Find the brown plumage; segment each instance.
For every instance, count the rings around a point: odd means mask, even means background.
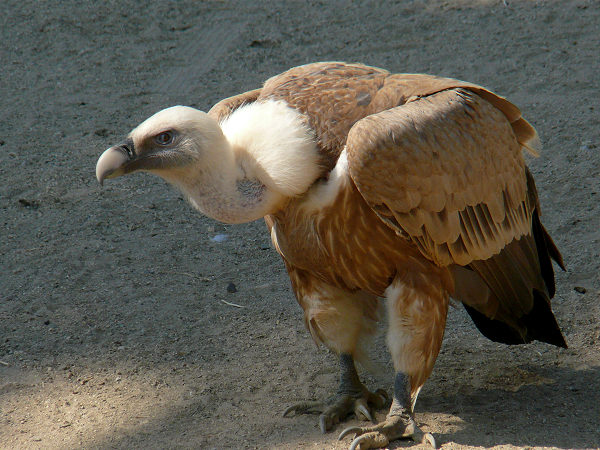
[[[323,431],[350,412],[370,418],[367,402],[380,403],[357,379],[353,359],[363,355],[362,341],[375,331],[380,297],[386,297],[390,325],[388,341],[397,376],[396,390],[388,419],[378,426],[345,430],[359,435],[350,448],[377,448],[401,436],[424,437],[415,425],[411,413],[420,388],[431,373],[443,339],[449,296],[463,303],[480,331],[493,340],[513,345],[538,340],[565,348],[565,343],[549,305],[554,292],[553,258],[562,267],[561,255],[539,220],[540,210],[535,186],[522,154],[524,149],[535,154],[540,144],[536,132],[513,104],[481,87],[455,80],[415,74],[396,74],[359,64],[319,63],[295,68],[268,80],[262,88],[221,101],[206,115],[180,107],[163,111],[135,129],[124,144],[108,150],[97,163],[98,180],[139,170],[153,171],[182,189],[198,209],[219,220],[241,222],[264,216],[275,247],[282,256],[311,336],[341,355],[342,379],[337,397],[324,407],[302,404],[291,407],[285,413],[323,411],[320,424]],[[291,122],[275,130],[284,117]]]

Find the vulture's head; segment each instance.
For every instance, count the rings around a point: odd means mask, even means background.
[[[237,223],[252,221],[279,210],[290,197],[303,193],[319,177],[320,171],[314,139],[296,112],[275,101],[240,108],[223,123],[219,123],[208,114],[189,107],[176,106],[162,110],[136,127],[124,141],[106,150],[97,161],[96,176],[101,185],[107,179],[137,172],[154,173],[180,189],[190,200],[194,206],[206,215],[222,222]]]
[[[213,159],[218,158],[219,149],[226,145],[226,140],[219,125],[204,112],[186,106],[176,106],[162,110],[148,119],[134,129],[124,141],[106,150],[97,162],[96,173],[98,181],[102,185],[104,180],[136,172],[152,172],[166,179],[183,176],[200,163],[210,165]]]

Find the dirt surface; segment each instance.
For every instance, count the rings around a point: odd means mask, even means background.
[[[315,348],[303,324],[281,261],[272,249],[262,221],[233,227],[216,223],[194,212],[180,194],[156,177],[137,175],[114,180],[101,190],[94,177],[94,165],[101,152],[154,112],[177,103],[207,109],[219,99],[260,86],[265,79],[295,65],[326,60],[361,62],[399,72],[422,72],[458,78],[484,85],[515,102],[538,130],[545,145],[541,158],[531,161],[544,212],[543,220],[562,251],[569,271],[558,275],[554,310],[571,348],[563,350],[540,344],[508,348],[482,338],[461,308],[451,310],[445,342],[433,374],[417,402],[417,419],[446,449],[489,448],[598,448],[600,444],[600,156],[599,90],[600,56],[600,4],[596,1],[453,1],[151,1],[86,2],[37,0],[4,0],[0,17],[0,449],[347,449],[350,440],[336,441],[342,425],[329,434],[319,434],[316,416],[282,419],[283,409],[298,400],[327,398],[337,387],[337,363],[332,354]],[[382,337],[371,346],[375,369],[361,372],[367,386],[392,389],[392,370]],[[229,236],[225,243],[211,240],[220,233]],[[389,448],[412,446],[410,442],[395,442]]]

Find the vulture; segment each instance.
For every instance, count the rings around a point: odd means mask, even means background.
[[[354,434],[350,450],[382,448],[394,439],[409,438],[435,444],[434,437],[416,427],[413,410],[419,391],[432,372],[443,338],[450,298],[462,304],[481,333],[491,340],[511,345],[540,341],[560,347],[567,347],[549,303],[556,292],[552,259],[564,270],[561,254],[539,219],[541,214],[534,180],[524,158],[524,151],[536,155],[541,146],[538,134],[514,104],[480,86],[466,82],[422,74],[397,74],[360,64],[325,62],[299,66],[268,79],[261,88],[219,101],[208,113],[183,105],[163,109],[136,127],[125,140],[103,152],[96,165],[97,181],[137,172],[152,172],[182,191],[194,207],[210,218],[227,223],[242,223],[264,218],[274,247],[284,261],[296,298],[304,312],[304,322],[314,341],[327,347],[339,357],[341,375],[338,393],[321,403],[302,403],[288,407],[283,415],[320,414],[319,425],[324,433],[352,413],[372,424],[344,429],[339,438]],[[370,412],[390,402],[383,390],[369,391],[361,382],[354,362],[369,356],[362,344],[375,332],[381,298],[385,299],[388,318],[387,342],[395,372],[394,390],[387,418],[376,425]]]

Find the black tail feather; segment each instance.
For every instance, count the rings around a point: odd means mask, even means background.
[[[516,321],[527,331],[523,334],[518,330],[501,321],[489,318],[475,309],[466,305],[464,305],[475,325],[484,336],[493,341],[509,345],[515,345],[529,343],[536,340],[567,349],[567,345],[556,320],[553,314],[548,301],[538,291],[534,291],[534,301],[533,310]]]

